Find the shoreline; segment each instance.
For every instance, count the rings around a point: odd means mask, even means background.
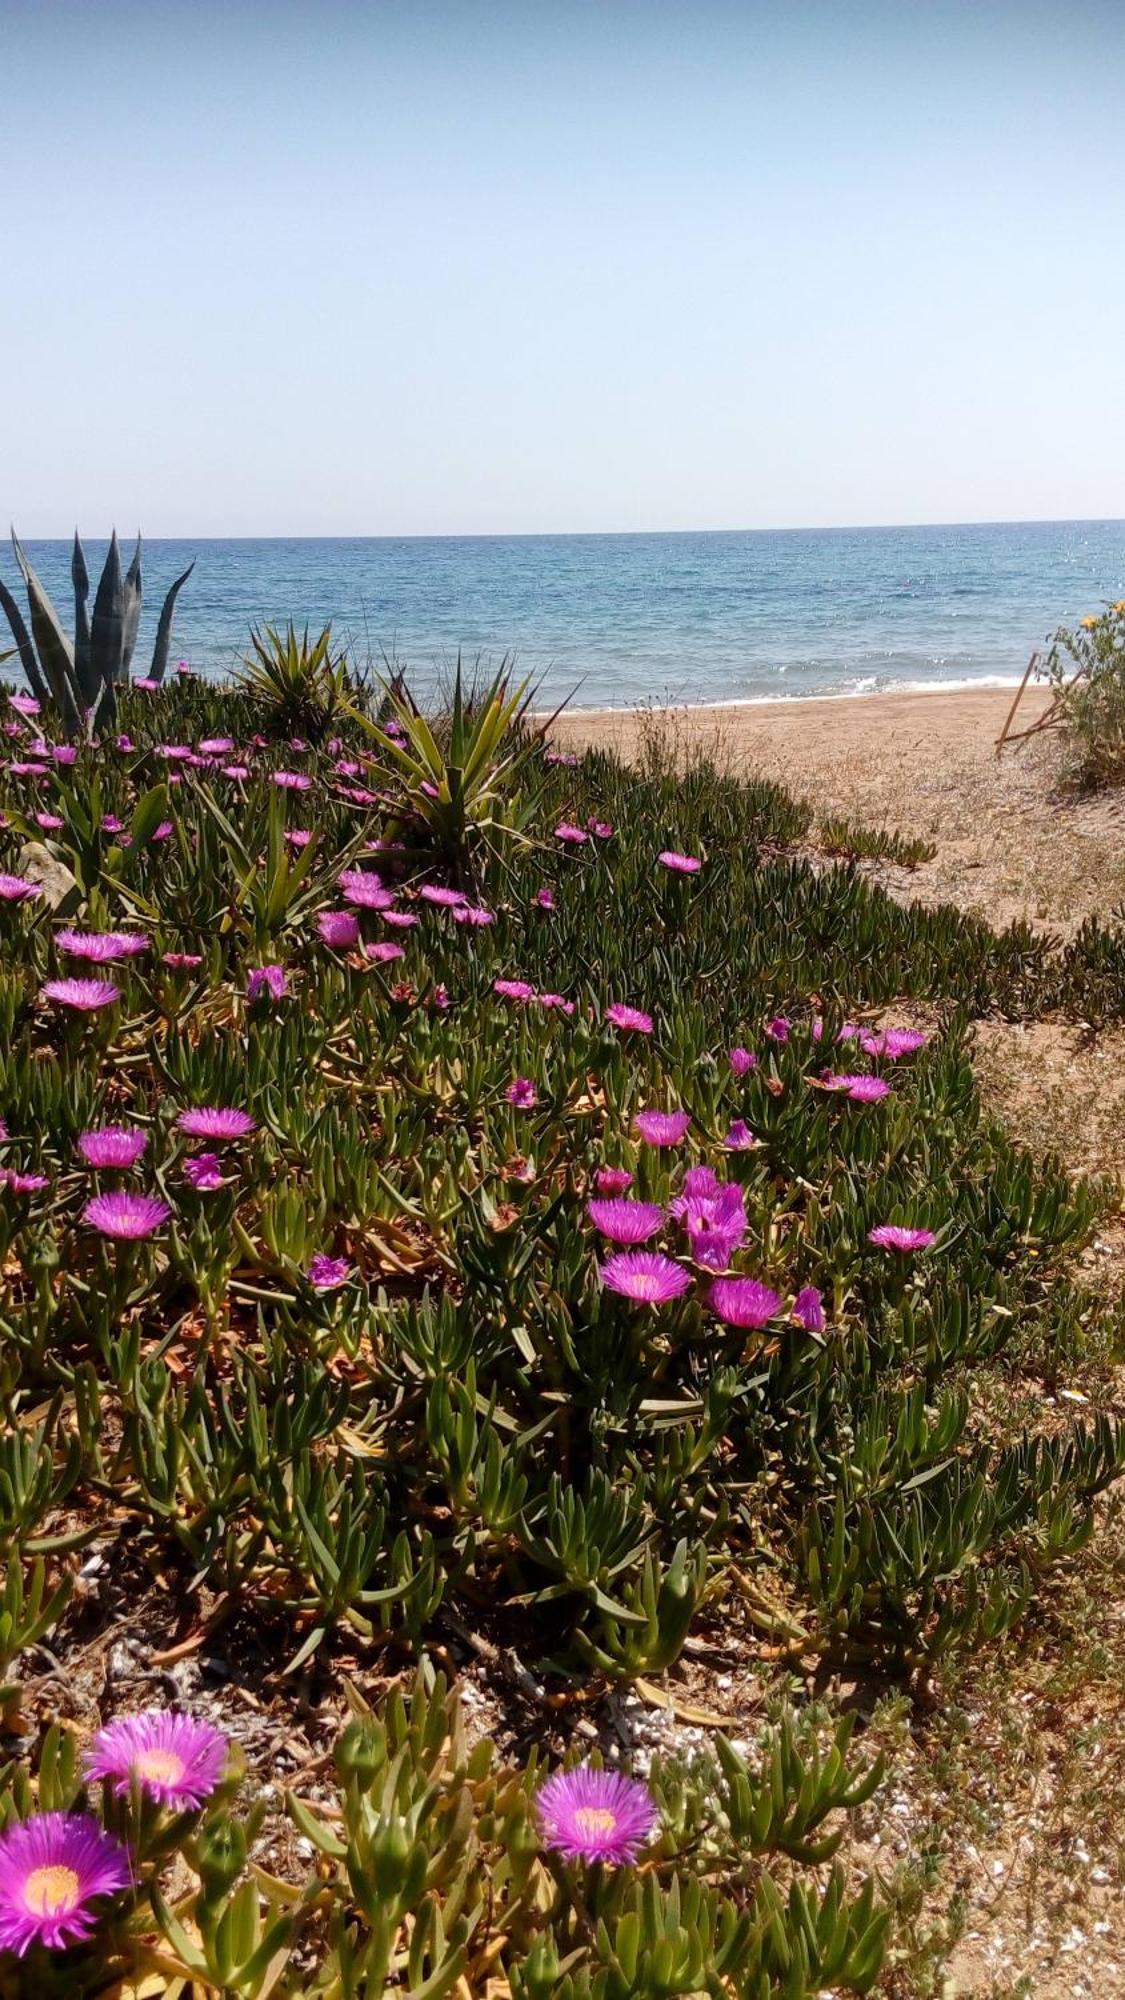
[[[823,703],[877,702],[906,696],[926,699],[954,694],[1015,693],[1023,679],[1022,673],[1009,676],[986,676],[934,682],[905,682],[887,688],[850,687],[835,691],[823,689],[807,693],[736,696],[713,700],[667,700],[653,696],[636,701],[615,704],[567,705],[561,715],[580,718],[676,714],[688,711],[695,713],[771,708],[784,709]],[[554,711],[550,707],[529,712],[531,721],[549,718]],[[1029,683],[1026,698],[1047,684],[1033,680]]]

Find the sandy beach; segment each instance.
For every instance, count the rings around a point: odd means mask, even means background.
[[[913,871],[893,870],[895,889],[979,912],[996,925],[1020,918],[1057,932],[1070,932],[1090,913],[1107,912],[1125,899],[1125,804],[1114,796],[1074,799],[1060,786],[1061,744],[1056,734],[994,753],[1015,690],[984,688],[661,710],[577,712],[560,717],[553,733],[560,744],[596,743],[633,759],[661,743],[680,757],[707,754],[723,768],[781,782],[811,802],[819,821],[840,817],[936,843],[936,858]],[[1043,686],[1027,689],[1015,727],[1024,729],[1043,712],[1048,696]]]

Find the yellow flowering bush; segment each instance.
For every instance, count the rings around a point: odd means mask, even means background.
[[[1069,732],[1073,755],[1070,775],[1075,783],[1087,789],[1125,783],[1125,598],[1108,605],[1101,614],[1085,616],[1074,631],[1062,628],[1056,633],[1042,668],[1055,691],[1063,722]]]

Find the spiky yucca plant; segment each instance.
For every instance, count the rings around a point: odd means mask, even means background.
[[[329,623],[311,643],[307,624],[300,636],[291,620],[283,633],[271,625],[251,629],[252,654],[242,660],[238,685],[262,705],[268,728],[279,735],[299,734],[317,744],[350,713],[353,690],[345,649],[332,653],[332,627]]]

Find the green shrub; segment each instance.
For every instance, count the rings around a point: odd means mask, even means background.
[[[1071,776],[1076,785],[1091,789],[1125,782],[1125,599],[1108,606],[1101,615],[1084,617],[1076,630],[1058,629],[1040,672],[1050,681],[1060,706],[1061,718],[1070,734]]]

